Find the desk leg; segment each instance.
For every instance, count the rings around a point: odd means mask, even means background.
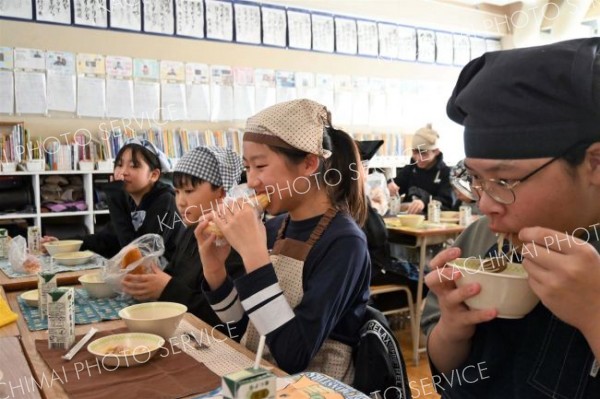
[[[421,316],[422,296],[424,280],[424,273],[426,265],[427,243],[427,237],[423,237],[420,247],[419,273],[418,280],[415,314],[415,323],[416,327],[412,341],[413,345],[413,358],[415,366],[418,366],[420,354],[419,348],[420,326]]]

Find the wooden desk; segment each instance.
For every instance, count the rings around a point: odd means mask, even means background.
[[[41,382],[44,375],[48,382],[52,376],[52,372],[35,348],[35,339],[47,339],[47,330],[37,331],[29,331],[26,322],[23,317],[19,317],[17,324],[21,335],[22,344],[36,378]],[[236,352],[245,356],[251,360],[254,360],[254,354],[250,351],[238,343],[222,334],[190,313],[186,313],[183,320],[187,322],[197,329],[211,331],[215,339],[221,340]],[[75,329],[76,335],[82,335],[86,333],[91,326],[103,331],[125,327],[125,323],[121,320],[117,320],[85,325],[77,325]],[[60,383],[55,381],[56,383],[49,385],[47,384],[43,386],[42,393],[45,398],[57,399],[68,398]],[[22,292],[12,292],[7,294],[9,304],[11,308],[20,314],[20,308],[17,301],[18,296]],[[288,374],[274,367],[266,362],[262,362],[263,366],[269,367],[273,367],[273,372],[280,377]],[[193,395],[190,397],[195,397],[199,395]]]
[[[14,337],[19,336],[19,330],[17,324],[18,323],[13,323],[0,327],[0,337]],[[0,285],[0,297],[1,297],[5,300],[7,299],[4,291],[2,287]],[[13,307],[9,304],[10,309],[14,311],[15,311]],[[23,317],[21,316],[19,315],[19,317]],[[19,313],[18,311],[15,312]]]
[[[453,225],[444,225],[441,227],[414,228],[390,226],[386,224],[389,236],[390,243],[395,243],[406,246],[420,248],[419,267],[419,273],[417,289],[417,294],[415,310],[415,323],[416,327],[413,332],[412,342],[413,348],[413,359],[416,366],[419,362],[419,354],[426,349],[419,350],[419,343],[422,300],[424,273],[426,265],[426,250],[428,245],[433,245],[443,243],[449,238],[455,237],[464,230],[467,226]]]
[[[37,288],[37,275],[35,275],[19,278],[9,278],[4,272],[0,270],[0,286],[4,288],[5,292],[30,290]],[[79,284],[78,279],[81,275],[90,273],[98,269],[90,269],[78,271],[57,273],[57,285],[74,285]]]

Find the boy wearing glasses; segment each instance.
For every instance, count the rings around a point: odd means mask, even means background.
[[[396,177],[388,181],[388,188],[392,196],[406,194],[406,201],[410,202],[407,209],[407,213],[414,214],[422,213],[427,207],[430,198],[440,201],[444,210],[450,209],[453,202],[453,192],[449,181],[450,169],[443,160],[443,155],[438,146],[439,134],[432,127],[430,123],[420,129],[413,135],[412,144],[412,155],[410,164],[403,168],[397,170]]]
[[[466,159],[462,186],[467,187],[485,217],[472,224],[456,241],[456,247],[443,251],[430,262],[435,270],[425,277],[430,292],[422,323],[429,334],[428,351],[438,391],[444,398],[600,398],[600,254],[599,227],[600,216],[600,38],[574,40],[543,46],[488,53],[470,62],[462,71],[447,107],[449,118],[463,125]],[[457,257],[490,256],[498,233],[508,235],[528,275],[528,283],[541,302],[522,319],[501,319],[496,309],[470,310],[463,302],[483,289],[476,283],[457,288],[454,281],[461,276],[444,265]],[[457,372],[463,377],[463,384],[451,383],[449,376]]]

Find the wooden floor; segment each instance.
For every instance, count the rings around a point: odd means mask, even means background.
[[[422,353],[420,356],[419,366],[415,366],[413,361],[410,328],[406,327],[401,329],[396,329],[396,334],[401,346],[402,351],[406,364],[412,399],[438,399],[441,397],[434,391],[432,379],[426,353]]]

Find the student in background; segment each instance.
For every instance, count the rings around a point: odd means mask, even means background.
[[[450,182],[454,193],[454,201],[451,210],[455,211],[459,211],[461,206],[468,206],[471,210],[471,215],[477,215],[481,214],[477,205],[475,196],[469,191],[468,173],[464,164],[464,160],[460,160],[451,170]]]
[[[110,223],[96,234],[85,236],[81,250],[90,250],[110,259],[133,240],[145,234],[154,233],[162,236],[165,244],[165,259],[170,259],[175,249],[177,236],[182,227],[180,223],[175,223],[178,218],[173,187],[160,181],[161,174],[170,172],[171,167],[168,158],[148,140],[134,138],[126,141],[116,156],[113,174],[114,181],[105,185],[110,216]],[[45,236],[42,242],[55,241],[55,237]]]
[[[442,210],[448,210],[452,206],[453,198],[452,188],[449,181],[450,169],[443,160],[443,155],[438,146],[439,134],[429,125],[416,131],[412,140],[412,155],[409,166],[397,169],[396,177],[388,181],[388,188],[391,196],[405,194],[405,200],[408,204],[407,212],[413,214],[425,212],[430,198],[441,202]]]
[[[447,107],[448,117],[464,126],[465,160],[471,192],[477,196],[479,208],[485,216],[470,225],[456,242],[456,246],[439,254],[430,264],[436,269],[425,277],[430,291],[423,317],[423,327],[430,332],[427,346],[432,368],[441,384],[435,384],[443,398],[582,398],[600,398],[600,377],[599,372],[600,344],[600,244],[597,227],[600,218],[600,37],[567,41],[541,46],[486,53],[463,67]],[[495,250],[498,232],[509,236],[528,276],[527,282],[540,301],[532,311],[520,319],[499,319],[497,309],[470,310],[464,301],[486,289],[475,283],[456,288],[455,280],[461,276],[445,264],[458,257],[487,257]],[[442,377],[459,373],[467,383],[453,384]]]
[[[351,384],[353,375],[352,348],[357,344],[369,294],[370,261],[365,237],[358,224],[364,222],[366,214],[363,173],[355,144],[349,134],[331,127],[330,116],[325,107],[313,101],[302,99],[277,104],[248,119],[243,140],[243,149],[248,185],[259,193],[270,193],[269,213],[276,216],[263,225],[250,205],[223,209],[220,214],[209,217],[223,233],[228,242],[242,257],[247,274],[234,280],[227,276],[224,264],[229,248],[214,246],[215,235],[204,232],[208,222],[201,222],[196,230],[206,282],[205,292],[216,313],[223,321],[236,322],[237,331],[245,331],[242,343],[255,352],[261,334],[266,336],[266,357],[290,374],[306,370],[319,371]]]
[[[185,225],[185,230],[178,236],[176,251],[164,271],[154,265],[154,274],[138,275],[127,275],[123,280],[124,291],[138,300],[153,300],[177,302],[186,305],[189,311],[211,325],[219,325],[219,320],[205,298],[201,288],[204,277],[194,230],[204,213],[216,208],[218,203],[224,198],[228,190],[238,183],[242,172],[242,161],[236,153],[229,149],[218,147],[197,147],[187,153],[178,161],[173,174],[177,207],[182,221]],[[243,271],[243,265],[236,253],[232,252],[226,263],[230,275],[236,275]]]

